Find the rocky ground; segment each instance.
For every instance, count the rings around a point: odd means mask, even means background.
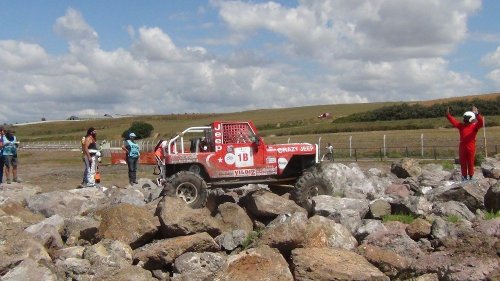
[[[266,185],[250,185],[229,191],[217,190],[211,193],[206,209],[190,209],[181,199],[159,196],[161,189],[145,177],[133,186],[104,185],[99,188],[48,188],[26,182],[0,186],[0,280],[318,280],[500,280],[500,218],[485,219],[486,212],[498,212],[500,208],[500,162],[489,157],[476,172],[476,181],[461,182],[458,171],[444,171],[440,165],[431,164],[423,165],[410,158],[393,163],[388,169],[360,167],[356,164],[324,163],[318,171],[332,187],[333,194],[314,197],[315,205],[313,212],[309,213],[289,199],[288,190],[273,194]],[[387,214],[404,214],[417,218],[410,223],[381,220]]]

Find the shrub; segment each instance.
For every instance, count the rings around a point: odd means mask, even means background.
[[[261,237],[263,229],[257,229],[256,231],[252,231],[250,232],[242,243],[243,250],[248,248],[260,237]]]
[[[461,221],[461,217],[455,214],[450,214],[452,215],[448,215],[445,219],[449,222],[453,223],[457,223],[457,222]]]
[[[126,139],[128,136],[130,132],[134,132],[136,134],[137,138],[137,139],[141,139],[150,137],[152,132],[154,128],[151,124],[144,122],[140,121],[136,121],[131,124],[130,128],[122,133],[122,137]]]
[[[485,219],[487,220],[494,219],[498,217],[500,217],[500,211],[495,212],[491,211],[492,212],[486,212],[485,215]]]
[[[394,221],[398,221],[403,223],[408,224],[412,223],[415,219],[416,218],[412,215],[408,214],[391,214],[383,216],[382,221],[385,222]]]

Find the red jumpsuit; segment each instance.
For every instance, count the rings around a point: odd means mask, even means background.
[[[461,123],[454,118],[450,113],[447,113],[446,117],[453,126],[459,130],[460,136],[459,155],[459,159],[461,167],[461,173],[464,178],[468,175],[472,177],[474,174],[475,150],[476,150],[476,135],[479,130],[483,125],[483,119],[480,114],[476,114],[477,122],[469,123]]]

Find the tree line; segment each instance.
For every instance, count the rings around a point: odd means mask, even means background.
[[[395,105],[387,106],[377,109],[365,112],[356,113],[334,120],[333,123],[361,122],[401,120],[416,119],[435,118],[444,116],[445,112],[448,107],[451,109],[451,114],[455,116],[460,116],[466,111],[471,110],[471,106],[476,106],[483,115],[500,115],[500,95],[495,99],[481,99],[477,98],[470,100],[460,100],[434,104],[430,106],[425,106],[418,103],[413,104],[407,103],[403,103]]]

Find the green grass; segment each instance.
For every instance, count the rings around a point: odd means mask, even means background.
[[[494,219],[500,217],[500,211],[497,211],[496,213],[492,211],[489,211],[485,213],[485,219],[488,220]]]
[[[261,237],[263,230],[264,229],[258,229],[250,232],[242,243],[243,250],[244,249],[246,249],[250,247],[257,239]]]
[[[412,223],[416,218],[413,216],[409,214],[390,214],[382,217],[382,221],[385,222],[394,221],[398,221],[403,223],[408,224]]]
[[[452,214],[445,217],[446,222],[447,221],[453,223],[457,223],[461,221],[461,217],[460,216],[455,214]]]

